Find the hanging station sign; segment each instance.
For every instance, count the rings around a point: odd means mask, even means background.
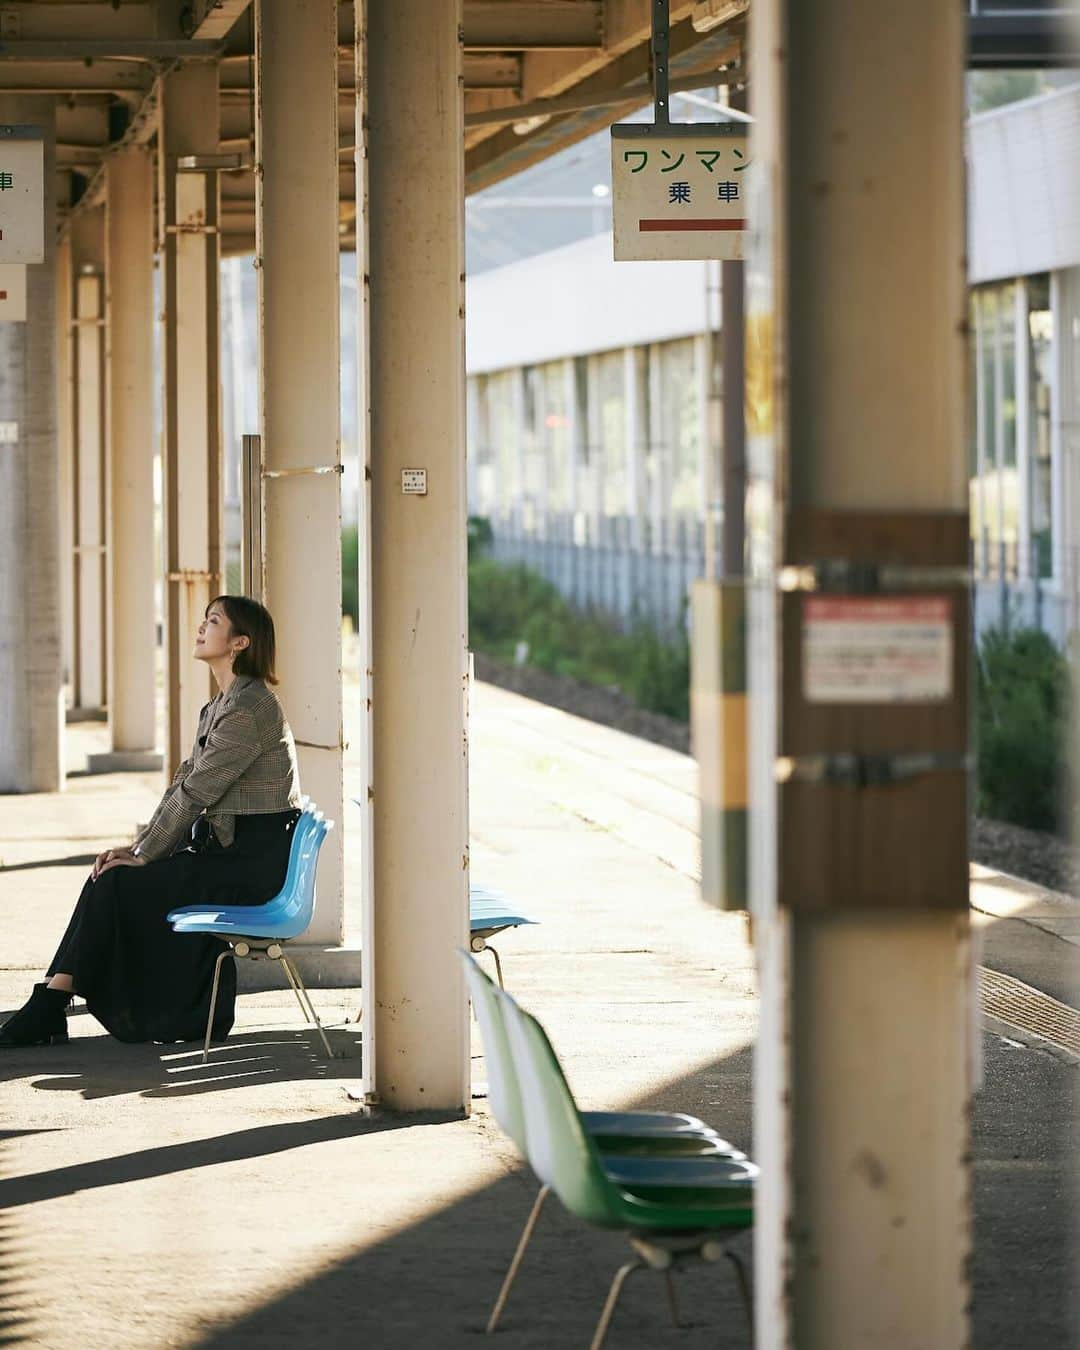
[[[746,171],[750,164],[747,123],[620,123],[611,127],[614,260],[741,260],[744,256],[747,204]]]
[[[27,316],[26,291],[26,267],[22,264],[6,264],[0,264],[0,321],[25,321]]]
[[[44,136],[43,127],[4,124],[0,126],[0,264],[35,264],[45,261]]]

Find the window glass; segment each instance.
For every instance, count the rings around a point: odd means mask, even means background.
[[[973,293],[969,299],[970,338],[968,346],[968,421],[967,431],[969,494],[969,521],[973,552],[973,564],[977,572],[982,571],[981,544],[984,525],[983,516],[979,448],[981,432],[980,369],[979,307],[977,294]]]
[[[490,439],[490,463],[493,471],[495,508],[499,517],[504,519],[510,515],[519,492],[517,447],[519,431],[517,424],[518,409],[514,386],[521,373],[517,371],[507,371],[490,375],[486,383],[488,432]]]
[[[1001,524],[1000,455],[1000,420],[998,414],[999,390],[999,298],[996,288],[988,287],[979,292],[977,306],[978,413],[982,460],[979,473],[981,500],[981,536],[986,570],[992,573],[996,570],[1002,534]]]
[[[1014,283],[999,287],[998,339],[999,347],[999,475],[1001,498],[1001,536],[1004,548],[1004,563],[1010,575],[1016,574],[1019,533],[1019,479],[1017,467],[1016,388],[1016,316],[1017,288]]]
[[[626,413],[624,383],[623,352],[604,353],[595,363],[595,395],[598,400],[597,427],[601,460],[600,509],[605,516],[624,515],[628,508],[628,454],[626,442]]]
[[[569,509],[571,497],[571,437],[573,422],[565,363],[558,361],[548,363],[538,368],[540,386],[539,435],[543,445],[547,479],[546,490],[547,509],[549,513],[563,513]]]
[[[1030,493],[1032,573],[1041,578],[1049,578],[1052,574],[1051,441],[1051,373],[1052,319],[1050,307],[1049,277],[1045,274],[1031,279],[1028,286],[1029,298],[1028,333],[1030,345]]]
[[[662,364],[659,394],[662,402],[662,423],[668,458],[669,478],[669,510],[672,518],[697,518],[702,512],[700,472],[700,405],[693,338],[663,344],[659,349]]]

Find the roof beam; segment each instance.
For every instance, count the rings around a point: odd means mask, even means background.
[[[466,52],[463,63],[465,88],[473,90],[500,90],[520,88],[522,76],[521,56],[502,53],[478,53]]]
[[[640,103],[652,97],[646,77],[642,76],[626,85],[599,91],[572,91],[566,94],[508,106],[465,111],[464,120],[465,128],[523,121],[536,117],[552,117],[565,113],[607,107],[634,102]],[[707,84],[728,85],[745,83],[747,73],[740,69],[721,71],[707,67],[701,70],[669,80],[669,92],[674,93],[698,89]]]
[[[473,193],[533,164],[607,126],[624,112],[648,102],[652,95],[647,83],[649,52],[647,42],[630,50],[573,87],[574,99],[591,100],[588,108],[545,117],[543,124],[525,135],[518,135],[511,127],[489,128],[495,133],[472,143],[466,151],[466,192]],[[739,19],[729,28],[718,29],[704,37],[694,32],[688,19],[672,28],[670,43],[670,72],[672,84],[691,75],[699,88],[710,84],[719,66],[729,66],[739,58],[745,26]],[[626,101],[612,104],[602,97],[611,93],[626,94]]]
[[[0,58],[0,86],[5,92],[70,94],[92,93],[125,95],[147,93],[153,84],[155,72],[150,63],[143,61],[98,61],[88,64],[82,61],[32,61],[11,59],[4,53]]]
[[[252,0],[193,0],[181,13],[181,22],[186,35],[194,39],[223,40],[248,9]]]
[[[220,54],[222,47],[218,41],[191,41],[182,39],[118,38],[71,38],[16,40],[0,42],[0,60],[26,62],[80,62],[84,64],[109,60],[144,61],[167,61],[183,59],[213,59]]]
[[[1047,10],[1042,12],[1003,14],[990,13],[970,15],[968,19],[969,38],[967,63],[970,68],[1001,67],[1017,69],[1053,67],[1072,68],[1080,58],[1080,42],[1067,22],[1067,16],[1062,10]]]
[[[142,3],[127,3],[114,7],[103,4],[71,3],[44,4],[31,0],[3,0],[5,46],[31,41],[55,39],[107,39],[111,41],[132,41],[183,37],[175,24],[165,25],[163,10],[154,0],[146,0]]]
[[[600,49],[605,39],[605,0],[465,0],[463,10],[463,31],[465,52],[513,52],[529,50],[549,50]],[[353,5],[350,0],[340,0],[338,21],[339,43],[351,47],[354,30]],[[630,0],[635,6],[643,0]]]
[[[521,57],[516,55],[501,53],[466,54],[463,62],[464,86],[470,90],[518,90],[521,82]],[[251,88],[252,57],[231,54],[222,57],[219,63],[220,87],[223,91],[247,93]],[[353,91],[355,83],[355,64],[352,48],[339,50],[338,83],[339,91]]]
[[[500,51],[534,49],[558,50],[563,49],[600,48],[603,44],[603,4],[598,0],[465,0],[463,24],[465,47],[475,51]]]

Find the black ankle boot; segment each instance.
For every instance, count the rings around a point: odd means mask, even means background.
[[[28,1001],[0,1027],[0,1049],[66,1043],[68,1039],[66,1008],[72,996],[66,991],[49,988],[46,983],[36,983]]]

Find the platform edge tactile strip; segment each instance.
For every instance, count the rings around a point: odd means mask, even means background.
[[[1011,976],[980,966],[980,1003],[983,1012],[1019,1029],[1030,1033],[1074,1054],[1080,1055],[1080,1012]]]

